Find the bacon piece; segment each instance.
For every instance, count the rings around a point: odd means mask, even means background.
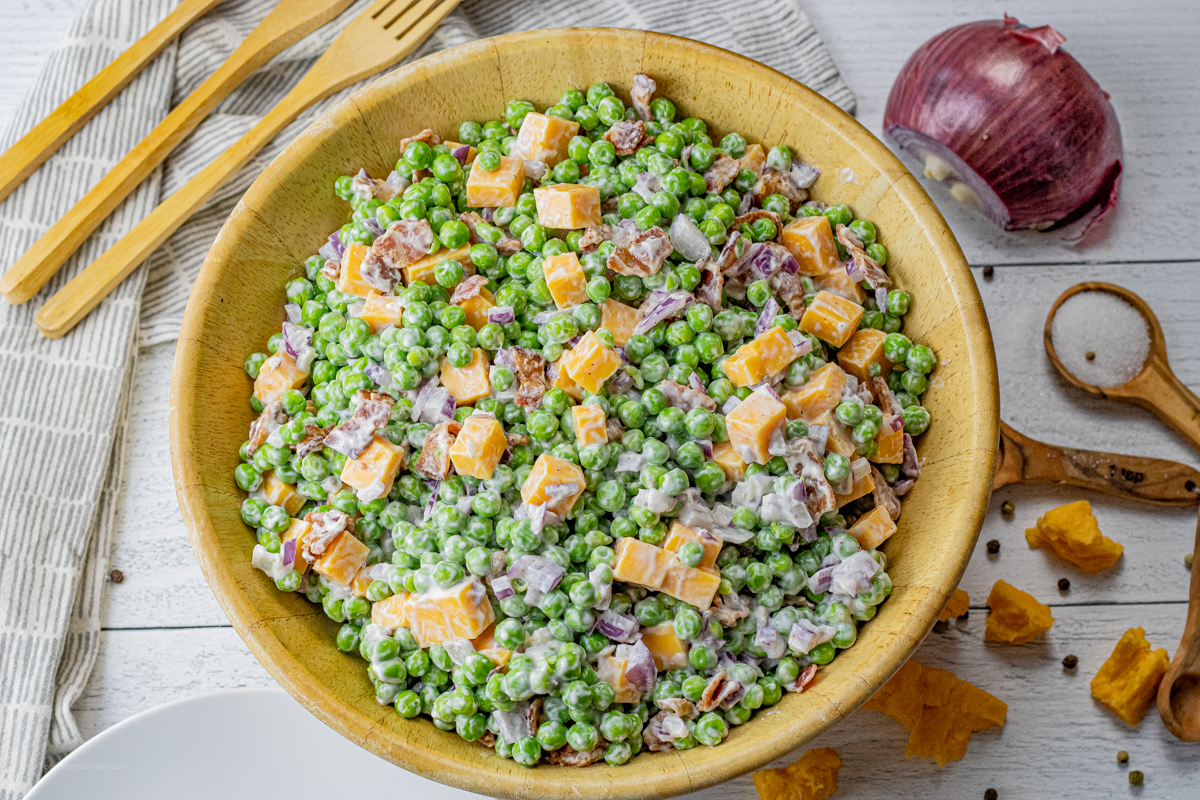
[[[511,350],[517,376],[520,382],[514,401],[517,405],[530,412],[538,408],[547,388],[545,377],[545,360],[541,353],[514,345]]]
[[[901,503],[876,466],[871,464],[871,474],[874,485],[873,494],[876,507],[882,507],[886,510],[893,521],[898,520],[901,514]]]
[[[808,199],[808,192],[797,185],[789,173],[783,172],[770,167],[764,167],[758,181],[751,191],[753,197],[756,202],[761,204],[767,197],[773,194],[781,194],[789,200],[792,210]]]
[[[694,719],[698,715],[698,711],[693,703],[684,698],[668,698],[658,701],[657,705],[663,710],[686,720]]]
[[[653,752],[660,752],[672,749],[672,741],[664,732],[662,726],[662,720],[667,716],[666,712],[661,712],[649,720],[643,730],[642,737],[647,749]]]
[[[509,447],[528,445],[530,441],[530,438],[523,434],[510,432],[506,434],[507,443]]]
[[[322,555],[327,547],[337,535],[346,530],[350,520],[346,514],[336,509],[323,512],[310,512],[303,518],[312,525],[310,532],[304,538],[302,548],[302,556],[311,563],[318,556]]]
[[[811,439],[802,437],[788,442],[789,453],[785,456],[792,474],[806,481],[808,487],[808,497],[806,505],[812,517],[817,520],[823,514],[836,508],[836,500],[824,472],[823,460],[817,452]]]
[[[721,191],[735,179],[740,169],[740,163],[725,153],[719,153],[708,170],[703,173],[707,192],[711,194]]]
[[[340,276],[341,268],[340,262],[327,259],[320,269],[320,273],[330,280],[336,283]]]
[[[305,438],[298,443],[295,448],[296,454],[301,457],[306,456],[319,450],[323,447],[327,430],[318,426],[309,424],[305,426]]]
[[[613,145],[617,156],[626,156],[634,152],[649,140],[645,133],[645,124],[641,121],[634,121],[622,120],[613,125],[605,134],[603,138]]]
[[[596,247],[605,241],[612,241],[614,232],[612,227],[606,224],[602,224],[597,226],[588,227],[581,238],[579,244],[582,250],[587,251],[591,248]]]
[[[384,394],[359,390],[356,394],[358,404],[352,416],[326,434],[324,444],[350,458],[358,458],[370,444],[376,431],[388,423],[393,405],[392,399]]]
[[[701,712],[708,712],[719,706],[720,698],[726,684],[726,673],[723,669],[717,671],[710,679],[703,692],[700,700],[697,704],[697,709]]]
[[[473,275],[463,279],[455,288],[450,300],[451,305],[461,305],[470,299],[476,297],[481,293],[488,282],[488,278],[480,275]]]
[[[701,280],[696,290],[696,295],[699,300],[709,306],[715,313],[719,313],[723,307],[722,303],[724,283],[724,277],[716,263],[711,257],[706,257],[696,264],[701,274]]]
[[[545,757],[546,763],[554,765],[573,767],[585,767],[598,762],[604,758],[606,741],[589,750],[581,752],[576,750],[569,745],[565,745],[560,749],[547,753]]]
[[[426,220],[401,220],[394,223],[381,235],[376,238],[369,249],[361,267],[363,277],[370,285],[384,293],[390,292],[399,280],[399,269],[418,260],[427,254],[434,241],[432,230]]]
[[[491,748],[495,748],[496,739],[495,735],[489,731],[486,731],[477,741],[484,746]]]
[[[734,627],[740,620],[749,616],[750,610],[748,602],[738,594],[722,595],[718,594],[715,599],[714,605],[711,616],[724,627],[729,628]]]
[[[890,286],[892,282],[890,278],[871,257],[867,255],[862,243],[846,225],[838,224],[836,234],[837,240],[847,249],[861,276],[873,289]]]
[[[794,681],[783,686],[786,691],[796,693],[803,692],[812,681],[817,673],[817,664],[811,664],[803,670],[801,672]]]
[[[458,422],[451,420],[437,425],[427,434],[422,451],[415,465],[415,470],[430,479],[441,480],[447,476],[451,465],[449,452],[461,427]]]
[[[260,415],[250,426],[248,455],[251,455],[265,442],[272,432],[286,422],[288,418],[281,401],[276,400],[266,405]]]
[[[433,146],[441,143],[440,139],[431,129],[426,129],[411,137],[403,138],[400,142],[398,151],[402,154],[409,144],[416,141],[420,141]]]
[[[617,247],[608,259],[607,266],[618,274],[645,277],[656,274],[660,270],[663,263],[674,251],[667,233],[660,226],[654,226],[639,233],[626,245]]]
[[[896,415],[902,414],[903,408],[895,398],[887,384],[886,379],[880,376],[870,377],[869,385],[874,395],[875,403],[881,410],[890,410],[891,414]]]
[[[662,392],[670,406],[688,411],[698,408],[704,408],[709,411],[716,411],[717,405],[715,400],[706,394],[695,389],[670,380],[666,380],[658,384],[656,388]]]
[[[740,216],[736,217],[733,223],[733,228],[738,228],[745,223],[752,223],[759,219],[769,219],[775,224],[776,237],[782,229],[782,222],[778,214],[764,209],[754,209]]]
[[[636,73],[633,79],[631,91],[632,106],[642,121],[650,121],[651,117],[650,102],[657,88],[656,82],[646,74]]]
[[[790,274],[783,270],[780,270],[768,278],[768,284],[784,301],[788,308],[790,315],[799,322],[802,318],[806,308],[805,300],[806,296],[803,284],[798,276]]]

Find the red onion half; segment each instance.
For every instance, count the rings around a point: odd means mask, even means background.
[[[1005,229],[1052,230],[1079,223],[1072,231],[1078,238],[1115,205],[1122,171],[1122,146],[1118,120],[1107,95],[1071,55],[1059,49],[1065,38],[1050,26],[1028,29],[1006,15],[1004,19],[970,23],[947,30],[922,45],[905,64],[891,91],[884,116],[884,132],[925,165],[926,176],[949,182],[952,196],[978,205],[990,219]]]

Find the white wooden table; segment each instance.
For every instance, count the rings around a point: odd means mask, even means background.
[[[998,492],[961,586],[971,594],[971,619],[927,638],[915,659],[947,669],[995,694],[1010,705],[1007,725],[975,736],[965,759],[940,770],[931,760],[903,758],[907,731],[877,712],[859,712],[809,746],[833,745],[844,760],[839,798],[913,797],[980,798],[990,786],[1003,798],[1195,797],[1200,776],[1200,745],[1183,745],[1167,733],[1153,710],[1138,730],[1127,727],[1090,699],[1088,682],[1126,628],[1143,625],[1152,644],[1173,651],[1183,628],[1189,576],[1182,562],[1192,543],[1196,511],[1159,511],[1129,506],[1070,490],[1015,486]],[[1107,241],[1086,250],[1064,249],[1035,236],[1006,234],[954,203],[940,187],[931,188],[975,269],[995,336],[1004,419],[1041,441],[1197,462],[1200,456],[1145,411],[1101,402],[1065,384],[1051,368],[1041,347],[1041,327],[1052,299],[1072,283],[1089,279],[1113,281],[1139,292],[1159,315],[1176,374],[1195,389],[1200,385],[1200,294],[1193,283],[1200,271],[1195,215],[1200,205],[1200,53],[1193,40],[1200,29],[1200,4],[1192,0],[1158,0],[1137,5],[1093,0],[912,2],[806,0],[805,4],[859,100],[858,118],[877,135],[890,84],[906,57],[925,39],[952,25],[1010,12],[1031,25],[1052,23],[1068,37],[1067,46],[1111,95],[1124,131],[1125,169],[1120,205]],[[85,735],[92,735],[143,709],[184,696],[228,688],[273,684],[229,625],[200,574],[183,530],[171,483],[167,433],[168,389],[174,346],[167,344],[141,351],[133,390],[127,487],[123,496],[119,540],[113,564],[126,576],[105,598],[102,649],[91,681],[76,710]],[[5,125],[38,66],[83,0],[6,0],[0,4],[0,123]],[[1087,496],[1105,532],[1126,546],[1120,565],[1098,576],[1086,576],[1025,545],[1022,530],[1049,507]],[[992,584],[1003,577],[1052,605],[1057,623],[1047,635],[1028,645],[1005,647],[983,643],[984,601]],[[705,797],[755,798],[748,776],[702,793]],[[1126,769],[1141,769],[1147,777],[1141,790],[1129,787]],[[1013,520],[1003,520],[997,508],[1007,498],[1018,507]],[[1059,663],[1066,654],[1078,655],[1079,668],[1068,674]],[[999,556],[988,557],[984,544],[992,538],[1003,543]],[[1132,755],[1128,768],[1115,762],[1121,748]],[[982,278],[983,265],[999,266],[990,282]],[[1072,583],[1067,593],[1055,585],[1065,575]]]

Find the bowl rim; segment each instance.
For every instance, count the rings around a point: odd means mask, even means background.
[[[540,29],[476,40],[427,56],[377,78],[317,118],[267,166],[249,188],[214,241],[194,285],[181,328],[171,386],[170,425],[172,467],[180,511],[199,565],[219,605],[251,652],[283,688],[323,722],[375,754],[444,783],[490,796],[529,798],[571,794],[607,798],[664,797],[703,789],[762,767],[808,741],[856,709],[909,658],[926,635],[967,565],[988,507],[995,464],[999,429],[998,382],[993,344],[979,292],[963,254],[935,204],[895,154],[859,122],[813,90],[777,70],[723,48],[675,35],[629,29],[597,27]],[[195,407],[191,400],[199,386],[194,371],[198,353],[205,347],[201,334],[223,265],[232,258],[240,239],[238,215],[257,198],[271,196],[284,176],[325,143],[328,128],[335,127],[341,114],[360,114],[360,105],[435,63],[452,62],[470,53],[535,41],[597,35],[621,38],[623,46],[641,46],[643,54],[655,43],[717,57],[740,69],[764,74],[806,98],[806,110],[862,152],[889,182],[884,192],[896,189],[923,231],[940,230],[937,251],[931,258],[939,263],[957,304],[953,313],[964,318],[963,335],[979,412],[969,423],[969,476],[978,488],[967,497],[962,519],[969,533],[954,540],[954,581],[946,586],[913,586],[922,592],[919,612],[898,629],[876,660],[895,660],[891,666],[859,677],[847,704],[829,701],[818,732],[786,735],[818,715],[812,714],[769,736],[761,736],[740,747],[699,748],[656,754],[653,770],[622,768],[578,773],[545,765],[513,775],[450,755],[417,736],[397,743],[380,736],[382,717],[373,721],[351,709],[328,687],[302,666],[258,613],[230,571],[208,513],[209,498],[194,457],[199,444],[192,435]],[[388,705],[380,713],[394,713]]]

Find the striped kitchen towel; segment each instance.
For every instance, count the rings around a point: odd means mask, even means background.
[[[290,48],[240,86],[118,210],[32,302],[16,307],[0,304],[0,499],[8,506],[0,519],[0,800],[19,799],[46,767],[82,742],[70,709],[86,683],[98,647],[101,597],[111,549],[112,511],[121,488],[123,423],[128,379],[138,347],[175,340],[190,289],[211,241],[240,196],[266,164],[307,125],[358,87],[354,87],[318,105],[291,125],[68,336],[53,342],[38,335],[32,320],[41,303],[262,117],[311,65],[342,27],[369,3],[360,0],[339,19]],[[572,0],[466,0],[412,58],[475,39],[518,30],[567,26],[617,26],[661,31],[706,41],[757,59],[809,85],[851,113],[856,102],[797,0],[688,0],[609,0],[603,3]],[[222,62],[273,5],[272,0],[229,0],[190,28],[107,107],[0,206],[0,269],[6,269],[110,167]],[[173,0],[91,0],[48,61],[0,143],[5,148],[171,10]],[[173,502],[172,486],[159,487],[165,502]]]

